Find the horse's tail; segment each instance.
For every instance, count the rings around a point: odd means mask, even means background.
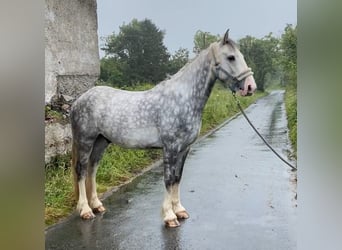
[[[74,186],[74,190],[76,202],[78,200],[79,196],[78,178],[77,175],[76,171],[76,167],[78,159],[77,148],[76,144],[73,141],[72,146],[72,167],[71,165],[72,170]]]

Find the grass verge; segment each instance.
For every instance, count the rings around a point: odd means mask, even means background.
[[[138,173],[155,161],[160,158],[162,154],[162,150],[144,150],[124,149],[114,145],[110,145],[107,149],[100,163],[97,175],[97,189],[99,194],[103,193],[114,186],[119,185],[135,176]],[[45,223],[47,226],[55,223],[70,214],[74,209],[76,205],[73,194],[73,186],[70,165],[71,158],[70,155],[56,157],[53,161],[45,166]],[[232,94],[219,84],[216,84],[207,103],[203,113],[201,135],[214,128],[239,111],[233,99]],[[244,108],[255,102],[259,98],[267,93],[258,93],[248,98],[238,97],[241,104]],[[146,84],[145,87],[139,87],[139,90],[143,90],[152,86]]]
[[[291,156],[295,157],[297,160],[297,96],[296,87],[292,85],[288,85],[286,89],[285,97],[285,101],[288,124],[289,132],[289,137],[293,147],[293,153]]]

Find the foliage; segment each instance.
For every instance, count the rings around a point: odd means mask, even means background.
[[[100,83],[106,85],[122,88],[138,86],[142,82],[150,82],[155,84],[165,79],[168,74],[174,74],[188,62],[189,58],[189,50],[180,47],[173,55],[170,55],[163,43],[165,33],[158,28],[151,20],[147,19],[140,21],[134,19],[127,25],[121,25],[119,34],[112,34],[106,38],[105,46],[101,49],[106,52],[106,56],[100,60]]]
[[[284,81],[288,82],[296,86],[297,82],[296,77],[297,79],[297,27],[298,26],[294,27],[292,25],[288,24],[285,28],[284,32],[282,35],[280,45],[282,57],[281,60],[281,64],[285,73],[284,76]]]
[[[156,149],[151,150],[125,149],[120,147],[116,145],[111,144],[106,150],[99,164],[99,169],[97,173],[98,184],[100,193],[106,191],[109,187],[113,186],[118,185],[132,178],[135,174],[140,172],[144,168],[150,164],[161,156],[161,151]]]
[[[101,79],[105,81],[109,80],[112,84],[117,86],[128,85],[139,82],[148,82],[157,83],[165,78],[169,55],[166,48],[163,43],[164,36],[164,32],[159,29],[151,20],[147,19],[140,21],[133,19],[129,24],[121,26],[119,34],[114,33],[107,37],[105,45],[102,49],[106,52],[106,59],[101,60]]]
[[[51,104],[45,105],[45,122],[46,124],[51,123],[59,123],[64,125],[69,123],[68,114],[66,110],[63,110],[63,109],[60,104],[52,103],[54,104]]]
[[[297,107],[297,96],[296,89],[294,85],[288,85],[286,89],[285,100],[288,124],[289,132],[289,137],[293,147],[294,153],[294,157],[297,158]]]
[[[270,34],[260,39],[255,38],[250,36],[246,36],[246,37],[239,40],[240,50],[244,56],[247,64],[251,67],[254,73],[254,77],[257,84],[258,90],[264,91],[267,85],[271,82],[274,76],[279,76],[279,59],[280,55],[279,50],[279,39],[272,36],[272,32]]]
[[[119,60],[114,57],[105,57],[100,60],[100,79],[104,82],[111,86],[115,86],[120,87],[124,86],[126,84],[126,80],[124,77],[123,73],[123,69],[124,67],[120,64]]]
[[[297,28],[289,24],[285,28],[280,40],[270,34],[261,39],[248,36],[239,41],[241,51],[244,55],[247,63],[253,70],[258,89],[263,91],[268,84],[275,81],[273,79],[279,79],[283,86],[286,85],[286,92],[285,99],[288,119],[288,123],[290,139],[296,153],[297,143],[297,101],[296,97],[297,75]]]
[[[209,33],[211,32],[206,32],[199,30],[195,33],[194,38],[194,45],[193,52],[197,54],[198,54],[203,50],[207,48],[210,44],[217,41],[221,39],[220,35],[213,35]]]
[[[286,90],[285,99],[286,108],[288,121],[289,135],[292,144],[294,149],[294,157],[297,157],[297,101],[297,95],[296,91],[297,85],[297,27],[293,27],[292,25],[287,25],[282,35],[280,45],[282,54],[281,63],[284,73],[284,81],[288,82]]]
[[[239,110],[232,95],[230,91],[229,91],[220,83],[216,83],[208,100],[202,115],[202,123],[201,134],[205,133],[214,128],[223,122],[228,118],[234,115],[239,112]],[[265,95],[266,93],[257,92],[254,95],[247,98],[237,96],[243,108],[247,107],[257,99]]]
[[[76,204],[73,198],[73,190],[70,165],[71,158],[70,154],[63,156],[58,156],[53,158],[50,163],[45,166],[45,221],[48,225],[56,222],[60,218],[64,216],[72,211],[75,204]]]
[[[189,52],[188,50],[183,48],[179,48],[171,57],[169,61],[168,68],[168,74],[174,74],[180,70],[189,60]]]
[[[46,105],[45,108],[45,120],[59,121],[61,121],[65,118],[63,118],[63,114],[62,113],[52,109],[53,108],[49,105]]]

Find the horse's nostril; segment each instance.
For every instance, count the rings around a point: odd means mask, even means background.
[[[251,91],[252,89],[251,85],[248,85],[248,91]]]

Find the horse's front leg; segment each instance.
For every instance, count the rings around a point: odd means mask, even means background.
[[[188,148],[182,152],[178,158],[177,166],[176,170],[175,179],[175,183],[172,188],[172,196],[171,194],[172,200],[173,210],[176,215],[178,219],[185,219],[189,218],[189,215],[186,210],[182,205],[180,201],[180,183],[183,171],[184,163],[189,151],[189,148]]]
[[[189,216],[185,209],[180,202],[179,190],[179,186],[182,174],[185,159],[189,150],[187,149],[181,152],[178,152],[164,149],[164,179],[166,190],[166,192],[162,208],[163,215],[166,226],[171,227],[176,227],[180,225],[177,219],[185,219],[189,217]]]

